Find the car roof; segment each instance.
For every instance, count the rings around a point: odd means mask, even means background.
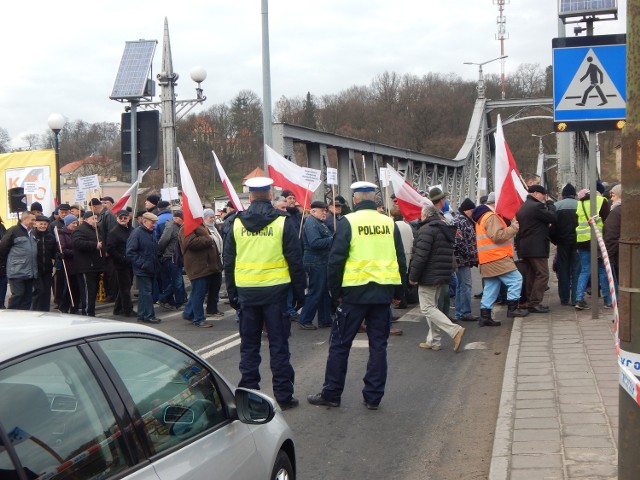
[[[158,330],[142,325],[99,318],[65,314],[54,312],[44,312],[9,310],[0,310],[0,363],[21,355],[57,344],[99,335],[118,333],[150,334],[180,343],[171,337]]]

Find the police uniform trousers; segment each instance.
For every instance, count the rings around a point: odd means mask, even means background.
[[[291,322],[287,311],[286,298],[281,301],[266,305],[241,305],[239,313],[239,330],[241,341],[240,349],[241,357],[239,367],[242,376],[238,386],[246,388],[259,389],[261,379],[259,369],[261,361],[260,351],[263,325],[266,326],[269,344],[270,364],[274,396],[278,402],[287,402],[291,400],[294,390],[294,371],[290,361],[290,354],[288,341],[291,331]]]
[[[332,323],[329,350],[322,393],[323,398],[330,401],[339,402],[343,391],[347,370],[349,353],[354,339],[363,320],[366,320],[366,327],[369,344],[369,355],[362,393],[365,401],[371,405],[378,405],[384,395],[387,373],[387,346],[391,323],[391,310],[389,304],[351,304],[342,302],[336,309],[336,320]]]

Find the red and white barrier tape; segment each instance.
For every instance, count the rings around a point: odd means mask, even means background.
[[[640,364],[637,360],[638,355],[630,352],[622,351],[620,347],[619,330],[619,313],[613,275],[607,250],[601,233],[596,222],[597,216],[588,219],[589,224],[591,224],[601,252],[603,262],[607,276],[609,290],[612,301],[614,320],[615,348],[616,353],[620,370],[619,381],[620,385],[625,389],[636,402],[640,406],[640,381],[635,374],[628,366],[633,365],[635,370],[640,373]],[[621,358],[621,352],[624,352],[626,358]]]

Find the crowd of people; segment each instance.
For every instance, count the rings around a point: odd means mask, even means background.
[[[268,336],[274,396],[283,409],[297,406],[288,342],[293,321],[303,330],[329,329],[329,350],[322,390],[306,399],[312,404],[339,407],[352,343],[359,331],[368,333],[369,355],[362,393],[365,407],[376,410],[383,396],[387,372],[386,349],[389,335],[403,333],[393,326],[392,309],[418,304],[428,326],[427,335],[417,347],[434,351],[442,350],[441,333],[450,336],[455,353],[460,349],[465,331],[462,322],[478,322],[479,327],[498,327],[502,323],[494,316],[494,304],[505,303],[507,318],[550,312],[543,299],[549,286],[551,243],[557,246],[552,264],[558,279],[560,304],[588,310],[584,295],[600,286],[605,309],[612,304],[601,257],[597,258],[600,278],[590,283],[590,202],[596,201],[597,224],[602,229],[616,280],[619,266],[618,243],[620,237],[622,186],[611,187],[608,200],[601,182],[596,193],[567,184],[562,190],[562,199],[553,202],[536,176],[527,177],[528,196],[513,218],[504,218],[496,212],[494,193],[480,199],[478,206],[467,197],[454,212],[446,192],[436,186],[427,192],[420,219],[406,222],[394,197],[386,212],[376,200],[376,184],[365,182],[353,183],[353,210],[341,195],[328,204],[314,200],[307,211],[301,208],[293,192],[286,189],[274,200],[269,177],[248,179],[250,206],[238,213],[229,202],[224,213],[205,208],[201,224],[187,234],[182,210],[156,195],[147,196],[144,210],[136,213],[135,228],[131,209],[112,212],[114,201],[109,197],[91,199],[87,211],[62,203],[49,218],[37,202],[19,216],[19,223],[6,230],[0,219],[0,308],[10,285],[7,308],[42,311],[54,308],[64,313],[95,316],[100,283],[116,317],[134,317],[142,323],[157,324],[156,308],[182,311],[182,318],[201,329],[214,326],[207,318],[225,316],[219,307],[224,277],[229,304],[236,310],[241,342],[240,387],[260,388],[261,335]],[[482,280],[479,316],[472,311],[472,269],[477,266]],[[455,316],[450,314],[450,298],[455,298]],[[187,295],[184,275],[192,285]],[[135,278],[137,301],[131,294]]]

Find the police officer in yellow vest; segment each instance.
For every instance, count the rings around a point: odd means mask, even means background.
[[[350,186],[354,192],[354,210],[339,222],[328,261],[328,287],[332,298],[340,302],[331,328],[330,343],[323,388],[320,393],[307,397],[310,404],[336,407],[340,405],[347,369],[349,352],[362,320],[366,320],[369,343],[369,355],[362,393],[365,406],[369,409],[376,410],[384,394],[387,374],[387,345],[391,323],[391,303],[399,303],[403,293],[402,275],[407,271],[403,244],[400,232],[392,219],[377,212],[375,200],[376,185],[368,182],[356,182]]]
[[[245,181],[250,193],[251,204],[246,211],[239,212],[224,242],[224,269],[227,289],[231,306],[239,311],[239,330],[241,342],[240,348],[241,356],[239,368],[241,373],[240,387],[260,389],[260,354],[262,329],[265,325],[268,337],[274,396],[283,410],[297,406],[299,401],[294,397],[294,371],[291,364],[288,340],[291,332],[291,323],[287,310],[287,295],[290,285],[293,289],[295,305],[298,310],[304,304],[306,280],[302,262],[302,252],[297,231],[288,213],[273,208],[271,190],[272,178],[256,177]]]

